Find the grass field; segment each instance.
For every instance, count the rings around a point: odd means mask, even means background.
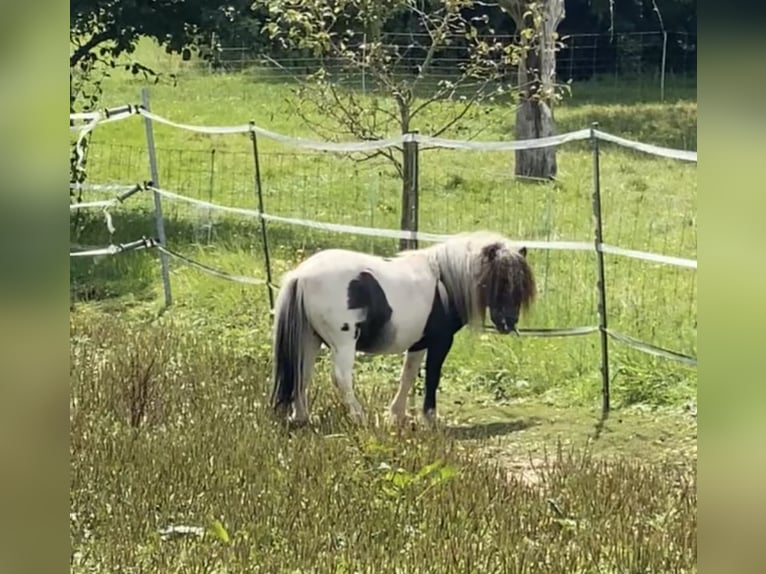
[[[264,411],[270,365],[268,301],[265,288],[233,284],[174,263],[172,267],[173,308],[161,314],[162,290],[156,253],[138,252],[94,260],[71,259],[71,339],[72,571],[293,572],[440,572],[444,571],[585,572],[694,571],[696,560],[696,370],[611,344],[614,413],[599,422],[599,353],[597,336],[560,339],[505,338],[461,332],[446,363],[439,398],[441,428],[393,434],[381,423],[362,430],[350,426],[329,382],[327,357],[321,357],[312,393],[312,427],[289,434]],[[421,156],[421,230],[446,233],[485,227],[528,239],[592,240],[591,206],[592,162],[587,144],[560,147],[558,182],[526,185],[513,180],[513,153],[426,151]],[[330,154],[304,153],[261,139],[260,148],[266,212],[375,227],[397,227],[399,185],[391,167],[382,161],[359,162]],[[623,247],[696,258],[696,167],[603,145],[601,163],[606,242]],[[312,136],[291,114],[290,86],[267,77],[207,75],[142,47],[144,56],[179,74],[177,85],[151,86],[152,110],[173,120],[208,125],[255,123],[282,134]],[[610,325],[620,332],[696,356],[696,272],[611,257],[607,260]],[[555,111],[560,131],[580,129],[597,120],[604,131],[659,145],[696,149],[696,93],[682,84],[667,87],[674,100],[663,104],[640,101],[630,89],[595,83],[574,87],[574,96]],[[161,187],[227,205],[255,207],[252,143],[244,136],[204,136],[155,125]],[[263,252],[257,222],[164,202],[169,247],[229,273],[264,277]],[[541,289],[539,303],[523,326],[564,327],[595,324],[595,268],[591,254],[539,250],[530,254]],[[88,173],[92,182],[138,182],[149,178],[142,120],[134,118],[97,128],[89,150]],[[320,247],[340,245],[382,253],[393,252],[396,242],[270,224],[269,241],[277,275]],[[135,197],[111,213],[116,231],[112,237],[98,211],[73,222],[72,243],[100,245],[154,234],[150,197]],[[360,357],[355,375],[361,399],[373,416],[382,415],[395,390],[399,357]],[[482,119],[480,140],[508,139],[512,135],[513,109],[495,108]],[[140,80],[116,75],[107,82],[104,106],[139,102]],[[209,533],[164,539],[157,531],[171,525],[202,526]],[[450,113],[445,103],[426,122]]]

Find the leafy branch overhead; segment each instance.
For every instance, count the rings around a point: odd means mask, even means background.
[[[291,0],[260,0],[254,5],[266,9],[269,16],[262,30],[285,50],[302,51],[316,64],[307,75],[299,79],[296,91],[296,109],[305,122],[324,137],[335,139],[344,136],[366,139],[381,139],[395,131],[405,133],[423,125],[431,135],[437,136],[454,127],[474,109],[477,102],[510,93],[506,80],[522,55],[520,46],[493,37],[486,5],[472,16],[476,3],[470,0],[435,0],[428,2],[412,0]],[[431,124],[421,118],[432,104],[444,100],[456,102],[448,115]],[[401,29],[402,20],[407,20],[408,33],[389,33],[388,29]],[[371,89],[360,93],[358,79],[365,77]],[[349,78],[356,79],[355,90],[349,87]],[[451,56],[445,70],[445,55]]]

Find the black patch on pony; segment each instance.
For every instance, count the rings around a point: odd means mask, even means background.
[[[408,349],[410,351],[416,351],[428,348],[433,343],[441,339],[446,339],[451,337],[465,325],[453,305],[448,303],[447,308],[443,303],[439,291],[439,285],[435,289],[433,303],[421,338]]]
[[[356,325],[356,349],[363,352],[371,352],[384,346],[387,336],[386,329],[392,315],[392,309],[382,288],[379,283],[372,274],[363,270],[356,278],[350,281],[347,290],[347,303],[348,309],[364,309],[367,317]]]
[[[433,303],[421,339],[410,347],[408,351],[417,351],[426,349],[426,371],[423,410],[425,414],[436,408],[436,393],[440,382],[442,365],[452,346],[455,334],[464,326],[464,322],[449,299],[447,297],[447,306],[443,303],[440,295],[439,286],[444,284],[438,283],[435,289]]]
[[[342,328],[341,326],[341,331],[345,331],[343,332],[349,331],[350,328],[348,323],[343,323]]]

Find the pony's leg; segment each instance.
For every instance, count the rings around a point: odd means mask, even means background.
[[[434,342],[428,349],[426,361],[426,374],[423,413],[427,422],[434,424],[436,417],[436,393],[440,381],[441,373],[441,369],[445,359],[451,348],[454,336],[450,335]]]
[[[352,418],[362,424],[366,424],[366,416],[354,393],[352,383],[352,374],[355,357],[355,347],[352,340],[351,344],[347,344],[333,349],[332,356],[334,365],[333,380],[342,399],[346,405]]]
[[[405,419],[407,398],[418,371],[426,352],[425,349],[416,351],[407,351],[401,371],[399,388],[390,406],[389,412],[391,424],[398,425],[403,423]]]
[[[307,335],[304,345],[303,372],[300,387],[296,390],[295,399],[293,403],[293,410],[291,418],[291,422],[297,425],[305,424],[308,420],[309,416],[308,407],[308,392],[312,378],[316,359],[321,346],[321,340],[314,333]]]

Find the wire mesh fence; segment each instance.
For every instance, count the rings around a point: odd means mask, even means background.
[[[681,32],[651,31],[646,32],[594,33],[562,33],[556,57],[557,81],[564,83],[570,81],[597,80],[601,82],[628,83],[643,95],[664,99],[666,79],[673,78],[696,82],[697,36]],[[301,78],[323,67],[336,82],[367,92],[374,92],[377,88],[374,79],[363,66],[350,67],[342,60],[320,60],[308,52],[281,55],[264,54],[261,48],[243,43],[238,46],[216,46],[209,61],[198,64],[211,72],[255,74],[261,76],[273,76],[278,79]],[[387,33],[381,41],[398,55],[393,68],[393,74],[416,74],[430,44],[430,37],[424,34],[406,33]],[[457,67],[468,59],[467,48],[457,43],[439,48],[431,60],[429,75],[434,81],[453,78]],[[518,43],[518,37],[497,35],[487,39],[505,44]],[[509,65],[504,71],[505,77],[512,85],[517,71]]]

